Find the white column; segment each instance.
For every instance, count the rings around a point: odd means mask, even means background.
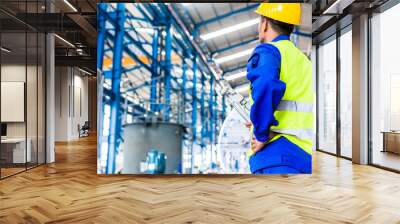
[[[47,34],[46,39],[46,81],[46,117],[46,146],[47,144],[46,153],[46,163],[51,163],[55,161],[54,135],[55,133],[55,69],[54,71],[55,65],[55,51],[54,34]]]
[[[368,15],[364,14],[357,18],[353,19],[352,30],[352,66],[353,73],[352,88],[352,96],[353,94],[352,107],[352,162],[359,164],[368,164],[368,88]]]

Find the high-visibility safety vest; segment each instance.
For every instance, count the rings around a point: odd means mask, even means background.
[[[271,126],[270,129],[275,135],[267,142],[271,142],[282,136],[286,137],[291,142],[298,146],[308,153],[312,155],[312,149],[314,133],[314,96],[312,72],[312,63],[290,40],[282,40],[275,42],[269,42],[279,50],[281,56],[280,75],[280,80],[286,84],[286,89],[283,97],[274,114],[275,118],[278,122],[278,126]],[[253,104],[251,89],[250,90],[250,104]]]

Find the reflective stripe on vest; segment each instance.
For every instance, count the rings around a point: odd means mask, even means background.
[[[295,136],[301,139],[313,139],[314,133],[313,129],[279,129],[271,128],[271,131],[278,133],[285,134],[287,134]]]
[[[284,111],[289,111],[302,112],[306,112],[313,113],[314,109],[314,104],[310,103],[306,103],[293,101],[287,100],[281,100],[280,104],[278,106],[277,110]]]
[[[314,111],[314,104],[309,103],[299,102],[287,100],[281,100],[280,104],[278,106],[277,111],[289,111],[294,112],[313,113]],[[278,133],[285,134],[287,134],[295,136],[301,139],[313,139],[314,134],[313,129],[309,128],[310,129],[301,128],[303,129],[289,129],[279,128],[281,129],[271,127],[271,131]],[[296,126],[294,122],[293,121],[292,123],[295,128]]]

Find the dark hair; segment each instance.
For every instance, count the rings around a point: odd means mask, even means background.
[[[282,34],[289,35],[293,32],[294,28],[294,25],[286,23],[269,18],[265,17],[262,17],[266,19],[274,30]]]

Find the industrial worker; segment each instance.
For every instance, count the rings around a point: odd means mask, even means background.
[[[312,154],[314,114],[313,110],[314,92],[312,85],[312,68],[311,61],[288,39],[293,30],[295,25],[300,25],[301,19],[301,3],[261,3],[255,12],[261,16],[258,28],[260,42],[256,47],[248,61],[247,68],[247,78],[250,82],[250,117],[251,123],[246,124],[250,129],[252,133],[251,149],[249,153],[249,163],[251,172],[255,174],[286,174],[311,173],[312,161]]]

